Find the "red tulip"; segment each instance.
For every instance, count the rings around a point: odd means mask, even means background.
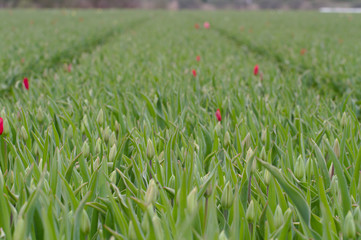
[[[210,23],[209,22],[205,22],[204,24],[204,28],[209,29],[210,27]]]
[[[257,76],[259,72],[259,66],[257,65],[255,65],[254,70],[255,71],[253,71],[255,76]]]
[[[200,55],[196,56],[196,59],[199,63],[200,59],[200,56],[198,56]]]
[[[26,89],[27,91],[29,88],[29,83],[28,78],[24,78],[23,82],[24,86]]]
[[[221,116],[220,109],[217,109],[216,113],[216,117],[219,122],[221,121],[222,117]]]
[[[72,66],[71,64],[68,64],[67,68],[68,72],[71,72]]]
[[[197,24],[194,25],[195,29],[199,29],[199,24],[195,23]]]
[[[304,48],[303,48],[300,50],[300,54],[303,55],[308,51]]]
[[[3,120],[0,116],[0,135],[2,135],[3,131]]]
[[[195,71],[193,68],[192,73],[195,78],[197,74],[196,71],[196,70]]]

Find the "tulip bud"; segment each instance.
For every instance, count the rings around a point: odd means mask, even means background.
[[[278,204],[275,211],[274,220],[274,225],[276,229],[277,229],[283,225],[284,221],[284,217],[282,211],[282,210]]]
[[[148,160],[152,160],[155,154],[154,145],[153,147],[153,143],[150,138],[149,140],[148,138],[147,146],[147,150],[146,152]]]
[[[82,233],[85,235],[87,235],[89,233],[91,224],[90,223],[90,222],[87,212],[83,209],[81,216],[80,228]]]
[[[13,235],[13,240],[21,240],[25,239],[26,231],[26,222],[24,220],[21,216],[19,216],[15,225],[14,236]]]
[[[40,107],[39,106],[36,117],[37,119],[37,121],[41,122],[39,123],[43,122],[44,118],[44,114],[42,108]]]
[[[338,139],[335,139],[334,146],[333,145],[333,150],[337,158],[341,157],[340,156],[340,148],[339,144]]]
[[[96,170],[100,165],[100,159],[98,156],[95,161],[93,163],[93,170]]]
[[[218,238],[220,240],[228,240],[228,239],[224,231],[224,229],[220,234]]]
[[[108,125],[103,131],[102,133],[104,141],[107,143],[108,143],[111,133],[111,131]]]
[[[69,125],[68,129],[67,130],[67,134],[69,139],[71,139],[73,136],[73,130],[72,125]]]
[[[96,154],[100,154],[101,152],[101,140],[99,137],[96,142],[96,144],[95,148]]]
[[[213,189],[212,184],[209,183],[206,190],[204,194],[206,198],[208,198],[212,195]]]
[[[155,179],[151,179],[148,186],[145,196],[145,201],[147,205],[152,204],[154,204],[156,202],[158,195],[158,188],[154,180]]]
[[[21,129],[21,136],[24,141],[27,141],[28,138],[28,134],[24,126],[22,126]]]
[[[175,189],[175,177],[176,176],[172,175],[169,180],[168,187]]]
[[[121,127],[118,121],[116,119],[115,121],[115,130],[118,134],[120,131],[120,127]]]
[[[355,210],[355,217],[354,215],[355,223],[356,227],[358,232],[361,232],[361,211],[359,205]]]
[[[132,221],[129,222],[129,226],[128,235],[130,240],[136,240],[138,239],[134,228],[133,223]]]
[[[104,116],[103,111],[104,110],[100,109],[97,116],[97,122],[101,127],[103,125],[104,121]]]
[[[307,160],[306,166],[307,172],[307,177],[308,175],[311,179],[312,177],[314,172],[313,167],[313,161],[311,158]]]
[[[89,155],[90,150],[89,145],[87,141],[86,140],[83,144],[82,148],[81,150],[84,157],[87,158]]]
[[[110,137],[109,140],[109,145],[112,146],[115,144],[116,144],[117,140],[116,141],[116,136],[114,132],[112,132]]]
[[[263,161],[266,161],[267,160],[267,156],[266,151],[264,145],[261,150],[260,157]]]
[[[221,136],[222,132],[220,131],[222,131],[222,127],[221,122],[218,122],[215,127],[215,130],[218,136]]]
[[[111,183],[116,184],[117,174],[116,170],[115,170],[110,174],[110,178],[109,176]]]
[[[230,144],[231,141],[229,132],[227,130],[224,137],[224,146],[227,148]]]
[[[300,156],[299,156],[296,161],[294,173],[296,177],[298,180],[302,180],[305,174],[305,168],[303,158]]]
[[[349,211],[346,216],[345,221],[344,219],[344,224],[343,233],[345,237],[351,239],[355,239],[356,235],[356,229],[354,219],[352,214],[351,211]]]
[[[252,199],[246,211],[246,218],[248,222],[252,223],[255,219],[256,215],[255,217],[256,213],[255,215],[255,208],[253,200]]]
[[[264,142],[266,141],[267,135],[267,129],[263,129],[261,135],[261,141]]]
[[[144,214],[141,224],[142,231],[145,233],[148,233],[149,231],[149,220],[147,215],[149,213]]]
[[[156,215],[154,215],[152,219],[153,224],[156,236],[156,239],[161,239],[163,236],[163,231],[161,222],[160,218]]]
[[[267,170],[265,170],[264,175],[264,182],[268,187],[272,179],[272,177],[271,173]]]
[[[334,176],[331,181],[330,186],[331,192],[334,197],[337,197],[338,191],[338,181],[337,176]]]
[[[10,126],[8,121],[6,117],[3,122],[3,134],[8,135],[10,132]]]
[[[113,162],[115,159],[117,152],[117,148],[115,144],[114,144],[111,149],[109,155],[109,162]]]
[[[348,119],[346,112],[344,112],[341,119],[341,125],[343,128],[347,125]]]
[[[247,134],[243,141],[242,142],[243,149],[247,149],[250,148],[251,144],[251,137],[250,133],[247,133]]]
[[[196,187],[188,194],[187,199],[187,210],[190,215],[195,215],[198,208],[197,193],[197,189]]]
[[[228,181],[224,188],[222,193],[221,200],[221,204],[222,208],[227,209],[228,209],[232,206],[233,202],[233,198],[234,198],[233,194],[233,190],[229,182]]]

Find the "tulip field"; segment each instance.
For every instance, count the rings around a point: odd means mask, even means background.
[[[85,239],[89,240],[112,239],[316,239],[361,239],[361,43],[360,39],[361,15],[321,14],[316,12],[236,11],[84,10],[30,10],[0,10],[0,239],[14,240],[31,239]]]

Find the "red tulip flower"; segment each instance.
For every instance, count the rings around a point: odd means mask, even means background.
[[[29,83],[28,78],[24,78],[23,82],[24,86],[26,89],[27,90],[29,90]]]
[[[2,135],[3,131],[3,120],[0,116],[0,135]]]
[[[200,59],[200,56],[198,56],[200,55],[196,56],[196,59],[199,63]]]
[[[204,24],[204,28],[209,29],[210,27],[210,23],[209,22],[205,22]]]
[[[300,50],[300,54],[303,55],[308,51],[304,48],[303,48]]]
[[[197,74],[196,71],[196,70],[195,71],[193,68],[192,73],[195,78]]]
[[[254,70],[255,71],[253,71],[255,76],[257,76],[259,72],[259,66],[257,65],[255,65]]]
[[[219,122],[221,121],[222,117],[221,116],[220,109],[217,109],[216,113],[216,117]]]
[[[67,68],[68,72],[71,72],[72,66],[71,64],[68,64]]]
[[[195,23],[197,24],[194,25],[195,29],[199,29],[199,24]]]

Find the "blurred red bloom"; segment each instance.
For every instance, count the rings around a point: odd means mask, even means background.
[[[220,109],[217,109],[216,114],[217,120],[220,122],[222,118],[221,116]]]
[[[200,56],[198,56],[200,55],[196,56],[196,60],[199,61],[200,61]]]
[[[0,135],[2,135],[3,131],[3,120],[0,116]]]
[[[259,66],[257,65],[255,65],[254,70],[255,71],[253,71],[255,76],[257,76],[259,72]]]
[[[29,88],[29,83],[28,78],[24,78],[23,82],[24,86],[26,89],[27,91]]]
[[[199,24],[195,23],[197,24],[194,25],[195,29],[199,29]]]
[[[72,66],[71,64],[68,64],[67,68],[68,72],[71,72]]]
[[[308,51],[304,48],[303,48],[300,50],[300,54],[303,55]]]
[[[195,71],[193,68],[192,73],[195,78],[197,74],[196,71],[196,70]]]
[[[204,24],[204,28],[209,29],[210,27],[210,23],[209,22],[205,22]]]

